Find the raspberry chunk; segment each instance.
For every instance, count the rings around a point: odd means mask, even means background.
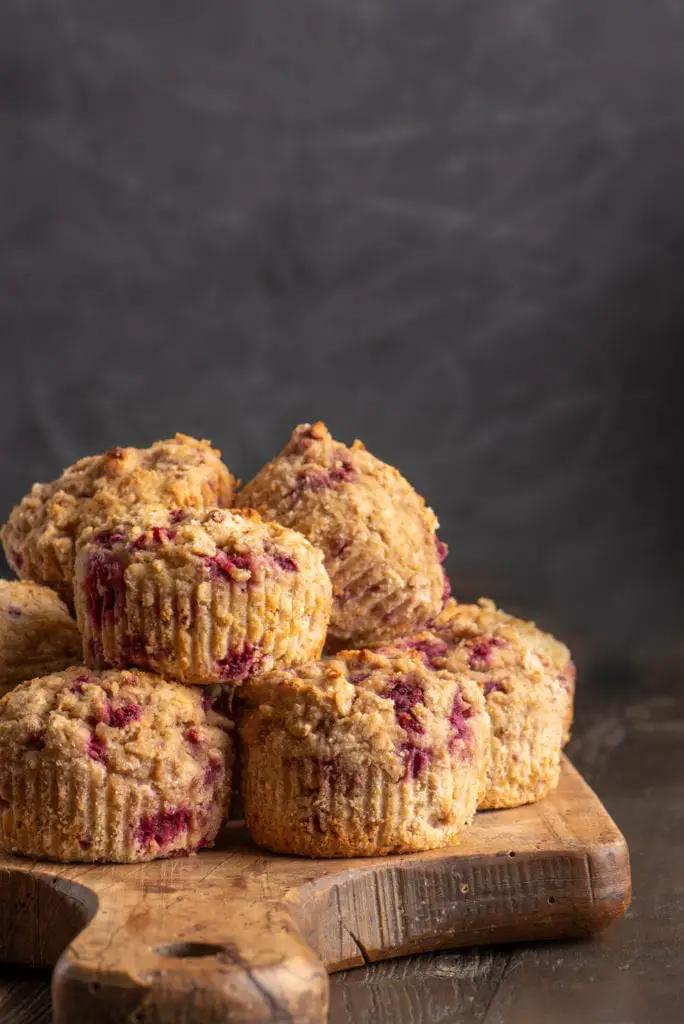
[[[204,562],[209,570],[210,578],[217,580],[227,580],[232,583],[245,581],[241,580],[240,575],[246,572],[251,576],[254,571],[254,562],[252,554],[242,555],[230,555],[219,549],[214,557],[205,557]]]
[[[406,731],[420,734],[424,733],[424,727],[415,718],[413,709],[418,705],[424,703],[424,694],[422,688],[416,683],[410,680],[400,679],[393,681],[385,695],[394,703],[395,715],[400,726]]]
[[[414,779],[418,778],[429,762],[429,751],[409,743],[405,745],[402,749],[405,765],[405,777],[408,779]]]
[[[217,667],[222,680],[229,681],[242,680],[255,672],[262,657],[262,652],[255,648],[251,643],[247,643],[242,649],[235,649],[229,650],[224,658],[217,661]]]
[[[453,733],[450,743],[450,749],[453,750],[457,741],[468,741],[470,737],[470,727],[466,724],[472,713],[472,709],[463,699],[460,690],[456,690],[449,718]]]
[[[28,735],[25,743],[26,749],[38,751],[44,749],[45,745],[45,734],[43,730],[39,731],[33,732]]]
[[[469,664],[471,669],[478,670],[485,670],[491,666],[491,658],[493,649],[504,645],[505,641],[495,637],[489,637],[472,644],[470,647]]]
[[[125,540],[125,538],[122,534],[109,531],[102,531],[94,536],[94,542],[100,545],[100,546],[109,548],[115,543],[120,542]]]
[[[204,778],[205,785],[213,785],[218,778],[223,774],[223,765],[221,761],[217,759],[210,759],[206,766]]]
[[[159,545],[173,542],[176,536],[176,531],[165,527],[153,526],[150,531],[151,536],[148,538],[147,533],[143,533],[132,543],[131,547],[135,550],[142,550],[148,547],[148,543]]]
[[[276,566],[285,572],[298,572],[298,565],[295,559],[280,553],[272,553],[270,557]]]
[[[150,846],[153,842],[160,846],[169,844],[180,835],[189,830],[191,817],[189,809],[183,808],[160,811],[153,815],[141,818],[135,830],[135,838],[138,844],[144,847]]]
[[[92,736],[89,741],[87,751],[88,756],[93,760],[106,766],[107,762],[106,749],[103,743],[99,738]]]
[[[142,637],[138,636],[124,635],[120,640],[118,647],[120,664],[124,665],[129,664],[133,664],[143,668],[149,667],[149,658],[145,641]]]
[[[448,652],[448,646],[446,642],[436,639],[430,639],[397,641],[392,645],[396,647],[409,650],[415,650],[421,657],[427,667],[435,667],[435,663],[446,656]]]
[[[93,627],[98,630],[108,619],[115,621],[116,604],[124,599],[124,566],[117,558],[103,551],[93,554],[89,557],[84,587],[87,612]]]
[[[486,682],[485,681],[483,689],[484,695],[486,698],[490,693],[495,692],[503,692],[504,688],[501,682],[492,680],[490,680]]]
[[[108,723],[111,727],[120,728],[140,719],[142,712],[140,705],[130,703],[111,710]]]
[[[335,487],[339,483],[352,481],[356,477],[356,472],[350,460],[345,455],[338,456],[328,470],[322,467],[305,467],[297,471],[297,484],[299,490],[311,490],[315,492]]]

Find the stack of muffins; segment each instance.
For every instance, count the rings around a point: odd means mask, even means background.
[[[1,533],[6,555],[21,582],[0,581],[0,807],[0,846],[13,853],[65,861],[133,862],[190,853],[212,845],[228,813],[233,782],[240,776],[246,823],[255,841],[275,851],[325,857],[398,853],[451,845],[479,809],[513,807],[542,798],[558,784],[561,749],[570,732],[575,672],[567,647],[533,625],[508,616],[488,600],[465,606],[451,598],[436,517],[403,477],[356,442],[347,448],[318,423],[297,427],[283,451],[242,489],[210,445],[182,435],[142,450],[121,447],[76,463],[51,484],[38,484],[14,509]]]

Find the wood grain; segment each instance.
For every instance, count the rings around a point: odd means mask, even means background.
[[[47,973],[17,968],[0,968],[0,1020],[5,1024],[51,1024],[52,1019]]]
[[[479,815],[459,847],[422,854],[369,860],[317,861],[274,855],[254,848],[241,828],[228,828],[218,849],[189,859],[128,866],[55,865],[8,858],[0,859],[0,953],[5,960],[37,965],[57,964],[52,982],[55,1023],[104,1024],[127,1020],[135,1024],[294,1021],[306,1024],[325,1020],[328,1002],[327,972],[414,952],[487,943],[585,935],[601,929],[625,911],[631,895],[627,845],[602,805],[567,760],[558,792],[535,806]]]

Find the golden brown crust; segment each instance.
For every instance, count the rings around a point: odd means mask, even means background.
[[[429,669],[417,654],[388,648],[382,653],[346,650],[337,658],[252,678],[243,690],[246,705],[242,728],[244,800],[247,825],[256,841],[276,851],[318,856],[363,856],[426,849],[452,844],[473,815],[484,788],[489,748],[489,723],[478,686],[466,676]]]
[[[487,789],[479,809],[510,807],[538,800],[558,785],[561,747],[568,737],[572,716],[575,671],[567,647],[550,635],[538,629],[534,623],[518,619],[498,609],[492,601],[481,599],[476,605],[460,605],[451,599],[430,630],[402,639],[399,644],[417,652],[432,666],[470,674],[482,688],[492,725],[492,756]]]
[[[130,513],[94,527],[86,527],[79,538],[76,564],[75,589],[77,616],[83,637],[85,662],[100,668],[135,664],[186,683],[238,682],[255,671],[296,664],[320,656],[330,615],[331,587],[321,553],[300,534],[274,523],[263,522],[256,512],[213,509],[198,513],[172,511],[156,506],[139,506]]]
[[[507,638],[514,634],[530,648],[536,650],[549,668],[563,673],[570,660],[570,653],[566,645],[551,634],[543,631],[532,621],[520,619],[507,613],[496,606],[495,602],[487,598],[481,598],[474,604],[462,604],[450,598],[432,624],[434,630],[445,634],[454,642],[476,638],[480,633]]]
[[[60,673],[23,683],[0,701],[0,845],[11,852],[55,860],[134,862],[187,852],[212,844],[227,810],[232,755],[228,724],[207,707],[202,690],[174,684],[142,672],[94,673],[78,665]]]
[[[350,448],[334,440],[322,422],[298,426],[281,454],[258,473],[239,494],[236,503],[241,507],[254,506],[263,516],[298,530],[324,552],[326,568],[332,580],[334,601],[330,627],[330,641],[358,647],[420,627],[438,613],[443,603],[445,579],[441,564],[447,548],[436,539],[437,518],[399,472],[370,454],[358,440]]]
[[[122,509],[149,502],[158,503],[170,508],[202,508],[231,505],[236,482],[209,442],[178,434],[173,439],[156,442],[147,449],[114,447],[103,454],[81,459],[51,483],[35,484],[32,489],[12,511],[0,534],[8,561],[19,577],[50,586],[71,606],[73,602],[72,580],[76,538],[85,524],[106,519]]]
[[[81,638],[75,622],[65,605],[53,591],[29,582],[0,580],[0,695],[25,680],[59,671],[81,660]]]

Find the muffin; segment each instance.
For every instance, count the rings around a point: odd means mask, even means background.
[[[0,696],[22,681],[59,671],[81,660],[81,639],[76,624],[64,604],[52,590],[27,582],[0,580]]]
[[[171,507],[202,509],[211,506],[227,506],[231,504],[235,482],[216,450],[207,443],[178,433],[173,440],[160,441],[145,449],[115,447],[103,454],[84,458],[65,470],[57,480],[47,484],[36,484],[14,509],[0,534],[8,561],[18,576],[51,587],[72,607],[73,603],[72,581],[76,539],[84,524],[111,516],[120,508],[150,502]]]
[[[300,531],[324,553],[326,566],[333,585],[333,605],[329,632],[330,650],[341,646],[362,647],[373,641],[390,638],[419,627],[438,614],[448,593],[448,583],[441,564],[448,549],[436,536],[438,522],[434,514],[398,471],[371,455],[358,440],[349,448],[333,439],[323,423],[297,426],[283,452],[264,468],[239,492],[237,506],[256,508],[264,517]]]
[[[79,538],[75,572],[75,597],[78,622],[83,636],[85,663],[94,667],[138,666],[185,683],[239,682],[256,671],[297,664],[319,656],[325,638],[331,603],[331,585],[320,553],[300,534],[273,523],[263,522],[257,513],[215,509],[202,512],[171,512],[158,506],[142,506],[99,527],[86,527]]]
[[[181,686],[144,673],[113,671],[97,674],[79,666],[22,684],[0,700],[0,845],[9,852],[58,861],[136,862],[188,853],[212,845],[226,813],[231,780],[231,742],[226,723],[205,706],[202,689]]]
[[[366,856],[424,850],[453,844],[473,816],[486,784],[489,752],[489,723],[480,689],[468,676],[427,667],[416,652],[387,649],[382,654],[368,651],[345,651],[333,659],[253,677],[243,689],[245,707],[241,729],[243,784],[246,823],[255,842],[278,852],[324,857]]]
[[[568,738],[572,720],[575,671],[567,646],[532,624],[499,611],[491,600],[481,599],[476,605],[460,605],[451,599],[430,630],[394,643],[421,655],[426,664],[458,673],[466,672],[480,684],[492,725],[491,742],[492,754],[487,789],[480,803],[480,809],[514,807],[540,799],[558,786],[561,748]]]

